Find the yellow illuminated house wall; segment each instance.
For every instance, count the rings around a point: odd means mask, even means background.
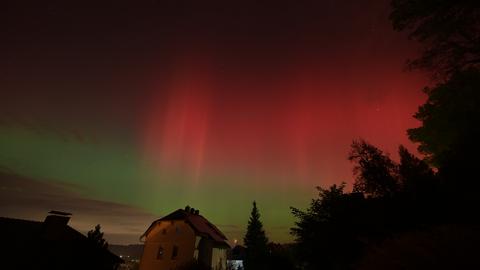
[[[192,228],[182,220],[174,220],[172,221],[164,221],[158,222],[154,228],[146,236],[144,250],[140,264],[140,270],[168,270],[175,269],[192,261],[194,255],[196,235]],[[177,255],[173,254],[175,249],[177,249]],[[163,253],[158,252],[163,249]]]

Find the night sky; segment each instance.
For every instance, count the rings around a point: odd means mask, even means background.
[[[54,1],[6,1],[0,9],[0,164],[0,216],[41,220],[50,209],[73,211],[72,226],[84,232],[100,222],[110,243],[137,243],[139,237],[154,219],[188,204],[196,208],[227,234],[232,241],[243,237],[253,199],[257,201],[267,233],[272,241],[286,242],[292,240],[288,232],[294,221],[288,207],[305,207],[316,194],[315,187],[344,182],[352,183],[352,166],[346,158],[352,139],[363,138],[390,153],[395,160],[399,143],[414,151],[415,146],[407,140],[406,129],[419,126],[412,116],[425,97],[420,90],[427,80],[422,74],[404,72],[405,60],[417,56],[417,47],[403,34],[393,32],[389,20],[389,0],[243,1],[69,1]]]

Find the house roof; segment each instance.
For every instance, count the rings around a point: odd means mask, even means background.
[[[65,224],[57,224],[46,222],[34,221],[2,217],[0,217],[0,250],[1,250],[0,259],[5,262],[17,262],[16,269],[26,269],[34,266],[37,268],[47,267],[51,269],[60,269],[66,267],[70,269],[80,269],[87,266],[91,269],[105,269],[110,265],[123,262],[122,259],[107,250],[102,248],[98,248],[95,244],[88,240],[86,236]]]
[[[69,226],[57,226],[53,229],[43,222],[39,221],[24,220],[12,218],[0,217],[0,235],[2,239],[10,239],[18,241],[28,240],[38,238],[42,238],[47,240],[64,241],[68,240],[71,241],[82,241],[85,236]]]
[[[199,214],[192,213],[183,209],[179,209],[153,222],[146,231],[141,237],[142,238],[146,236],[154,227],[158,223],[162,221],[177,220],[185,220],[186,223],[190,225],[195,232],[199,235],[208,237],[213,240],[217,244],[226,245],[230,247],[226,237],[216,226],[211,223],[204,217]]]

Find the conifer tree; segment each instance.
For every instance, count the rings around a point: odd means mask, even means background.
[[[266,263],[266,259],[268,254],[268,239],[263,228],[263,224],[260,220],[260,214],[256,205],[256,203],[254,200],[253,206],[248,224],[247,230],[246,234],[244,238],[244,243],[247,249],[246,253],[245,268],[247,270],[256,270],[263,269]]]

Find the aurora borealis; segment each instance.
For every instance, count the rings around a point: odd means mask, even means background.
[[[13,180],[1,184],[2,203],[0,215],[41,219],[51,207],[58,205],[72,209],[55,209],[74,212],[73,225],[84,231],[101,222],[109,241],[116,243],[133,243],[154,218],[188,205],[196,207],[232,239],[242,239],[252,201],[257,201],[268,236],[274,241],[285,242],[291,239],[288,232],[294,221],[289,206],[304,207],[315,194],[315,186],[352,181],[351,166],[346,158],[351,140],[361,137],[393,154],[401,143],[414,150],[406,135],[406,130],[419,124],[411,117],[424,98],[420,90],[426,79],[418,75],[404,72],[404,61],[416,53],[416,47],[403,35],[393,32],[388,20],[388,1],[311,1],[283,4],[272,1],[248,1],[226,4],[221,1],[128,1],[124,0],[92,5],[87,1],[58,1],[11,3],[3,11],[0,77],[0,167],[9,173],[34,181],[35,185]],[[68,204],[54,201],[75,198]],[[112,208],[112,216],[104,215]]]

